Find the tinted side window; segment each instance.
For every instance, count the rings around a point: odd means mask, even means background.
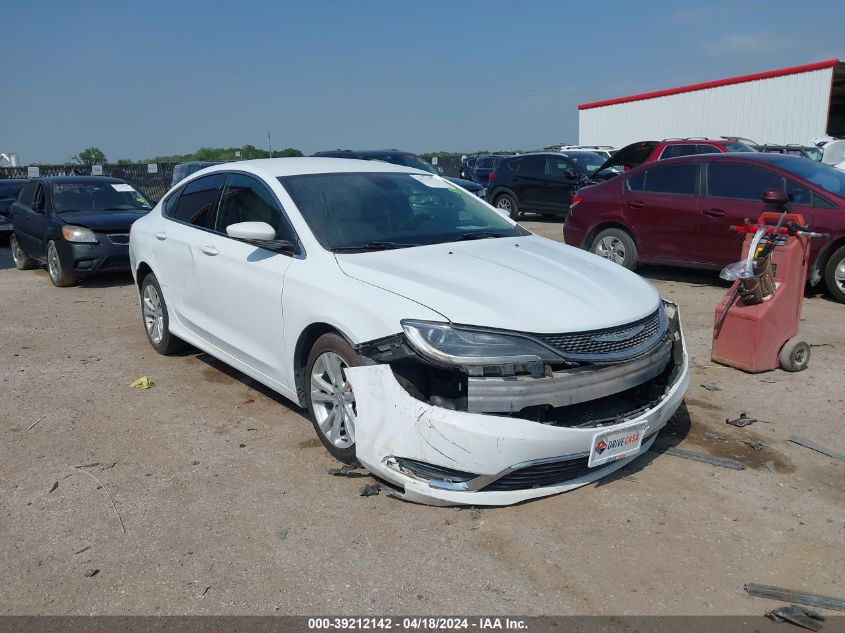
[[[688,164],[670,165],[649,169],[644,172],[644,182],[642,191],[654,193],[692,195],[696,194],[697,165],[693,163]]]
[[[272,226],[276,231],[276,238],[293,241],[292,232],[283,218],[281,210],[275,198],[269,189],[253,177],[241,174],[231,174],[223,191],[217,223],[217,230],[222,233],[226,233],[226,226],[242,222],[264,222]]]
[[[213,228],[214,224],[216,207],[220,191],[226,179],[226,174],[214,174],[199,178],[187,184],[182,190],[173,213],[173,219],[192,224],[202,228]]]
[[[642,171],[630,177],[627,182],[628,188],[632,191],[643,191],[645,184],[645,178],[646,172]]]
[[[800,185],[790,180],[786,180],[786,190],[790,200],[793,204],[811,206],[812,204],[812,195],[811,191]]]
[[[17,202],[27,206],[30,206],[33,200],[33,197],[37,187],[38,183],[33,181],[28,183],[22,188],[17,197]]]
[[[180,194],[182,189],[180,188],[173,192],[162,204],[163,215],[166,217],[173,217]]]
[[[522,159],[519,169],[519,173],[522,175],[543,175],[545,172],[545,163],[546,165],[545,157],[541,156],[530,156]]]
[[[665,147],[660,157],[661,159],[665,159],[695,154],[696,146],[692,144],[679,144],[677,145],[672,145]]]
[[[521,167],[522,159],[515,159],[517,160],[512,160],[505,163],[505,166],[514,172],[519,172]]]
[[[568,179],[567,171],[573,172],[574,171],[577,173],[574,163],[563,157],[550,157],[547,159],[546,170],[546,174],[552,176]]]
[[[704,144],[696,145],[695,153],[699,154],[722,153],[718,147],[711,145]]]
[[[723,197],[760,201],[763,193],[768,189],[784,189],[784,179],[779,175],[757,167],[733,163],[723,163],[714,161],[708,164],[708,196]]]
[[[488,157],[489,158],[483,158],[478,160],[475,167],[479,169],[488,169],[493,167],[493,163],[492,159]]]

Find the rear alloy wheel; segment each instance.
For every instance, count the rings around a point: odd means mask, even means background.
[[[638,256],[636,246],[631,236],[623,228],[611,227],[600,232],[594,239],[590,248],[591,252],[632,270],[637,266]]]
[[[825,269],[825,281],[830,294],[839,302],[845,303],[845,245],[836,250],[828,260]]]
[[[22,248],[17,238],[13,233],[10,237],[10,246],[15,267],[19,270],[30,270],[37,267],[37,261],[30,257]]]
[[[515,220],[519,218],[520,213],[518,204],[514,197],[508,194],[502,194],[497,197],[495,206],[500,209],[508,213],[509,217]]]
[[[355,460],[355,436],[357,413],[354,394],[352,388],[345,375],[345,368],[361,365],[361,358],[344,338],[336,334],[325,334],[318,339],[310,353],[306,373],[307,406],[313,424],[320,440],[331,454],[341,462],[350,463]]]
[[[76,285],[77,279],[73,272],[63,265],[54,241],[49,241],[47,251],[47,266],[50,279],[54,286],[59,287],[66,287]]]
[[[169,328],[169,319],[168,310],[159,284],[155,276],[151,272],[143,280],[141,284],[141,305],[143,322],[148,339],[152,347],[159,353],[163,355],[170,355],[187,347],[184,342],[170,333]]]

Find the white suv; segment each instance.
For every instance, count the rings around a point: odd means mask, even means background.
[[[198,171],[169,192],[150,214],[133,224],[130,243],[131,265],[139,290],[143,324],[152,347],[166,355],[187,342],[247,374],[306,409],[324,446],[342,462],[359,461],[410,500],[442,504],[509,504],[574,488],[609,474],[646,450],[682,400],[688,381],[687,357],[676,307],[662,301],[651,284],[612,262],[533,234],[498,213],[485,202],[434,174],[386,163],[332,158],[288,158],[223,164]]]

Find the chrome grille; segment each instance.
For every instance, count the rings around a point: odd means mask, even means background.
[[[573,360],[615,360],[635,356],[645,351],[658,341],[665,331],[665,319],[662,315],[662,309],[659,309],[647,317],[621,326],[584,332],[556,334],[540,334],[534,336],[540,341],[559,352],[565,358]]]
[[[129,233],[115,233],[113,234],[107,234],[108,239],[112,244],[121,245],[129,245]]]

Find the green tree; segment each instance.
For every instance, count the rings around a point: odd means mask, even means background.
[[[90,147],[78,153],[78,155],[72,157],[73,161],[79,164],[88,166],[96,164],[103,164],[107,161],[105,154],[98,147]]]

